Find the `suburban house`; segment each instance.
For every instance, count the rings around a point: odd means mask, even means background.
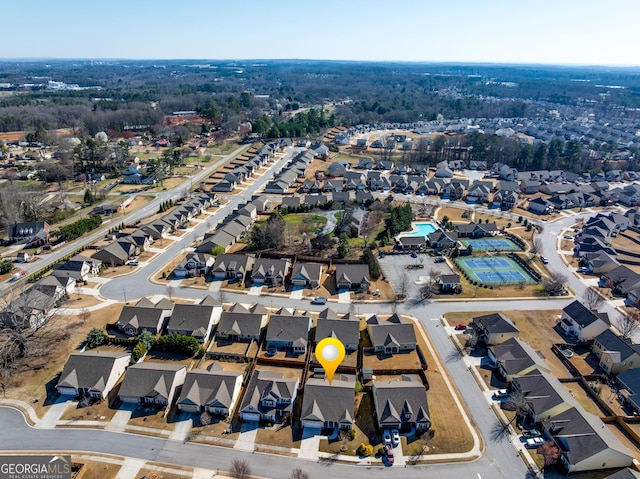
[[[404,250],[413,250],[425,248],[427,245],[427,241],[425,236],[400,236],[396,238],[396,248]]]
[[[308,263],[296,262],[293,266],[291,277],[291,282],[293,286],[301,286],[307,288],[318,288],[321,284],[323,265],[319,263]]]
[[[126,306],[125,304],[116,323],[116,327],[129,336],[136,336],[145,330],[150,332],[155,335],[159,334],[164,326],[167,319],[171,314],[171,309],[167,309],[144,306]]]
[[[242,342],[259,341],[262,329],[265,325],[265,315],[246,312],[223,311],[216,332],[216,339],[237,342]]]
[[[210,306],[199,304],[176,304],[173,309],[171,316],[167,325],[167,332],[170,334],[178,334],[195,337],[201,343],[205,343],[209,336],[212,326],[218,322],[221,312],[221,306]]]
[[[0,311],[0,325],[10,328],[14,328],[22,330],[30,329],[35,330],[43,326],[54,312],[58,299],[46,293],[35,288],[31,288],[21,293]]]
[[[206,274],[214,262],[214,258],[211,254],[194,252],[192,253],[188,253],[184,259],[175,267],[172,273],[173,278],[180,279],[191,277],[197,277]]]
[[[215,259],[210,271],[214,279],[223,280],[236,280],[243,281],[246,275],[253,267],[255,259],[254,255],[234,254],[219,254]]]
[[[21,244],[25,244],[25,247],[37,247],[49,243],[50,233],[50,225],[46,222],[25,222],[21,223],[13,224],[9,226],[9,241]]]
[[[99,260],[104,264],[114,267],[124,265],[127,261],[136,256],[141,252],[138,246],[128,241],[121,239],[122,240],[117,240],[100,249],[91,256],[95,260]]]
[[[577,406],[578,403],[564,385],[556,378],[550,374],[536,369],[531,371],[525,375],[514,377],[512,383],[512,390],[521,394],[525,397],[529,408],[528,415],[532,422],[539,423],[555,416],[573,407]]]
[[[65,261],[54,264],[52,275],[60,277],[69,277],[74,279],[77,281],[84,281],[99,274],[100,269],[102,262],[95,259],[79,255],[77,255]]]
[[[364,291],[368,291],[371,283],[369,273],[369,266],[366,264],[337,264],[335,276],[336,278],[336,284],[338,289],[352,289]]]
[[[251,275],[252,283],[255,285],[262,285],[264,284],[272,286],[284,285],[285,280],[291,270],[291,261],[287,259],[258,258],[255,261]]]
[[[376,316],[371,316],[367,321],[367,331],[371,340],[374,352],[388,354],[393,354],[415,350],[417,343],[414,327],[412,323],[404,321],[396,313],[387,320],[383,321]]]
[[[549,373],[550,371],[539,354],[537,353],[526,343],[517,338],[512,338],[500,344],[488,347],[488,357],[491,363],[497,367],[501,375],[507,382],[511,382],[514,377],[524,375],[533,370],[539,370]]]
[[[130,354],[126,352],[114,352],[86,351],[81,353],[71,354],[61,374],[56,387],[59,394],[102,399],[106,399],[114,386],[125,371],[130,361]]]
[[[622,396],[624,404],[632,409],[636,413],[640,413],[640,368],[632,368],[623,372],[616,377],[616,381],[619,386],[619,394]]]
[[[442,293],[454,293],[459,294],[462,290],[460,277],[456,272],[451,274],[441,274],[437,280],[437,283]]]
[[[383,429],[396,429],[406,431],[414,428],[420,431],[428,430],[431,425],[426,390],[424,385],[419,379],[417,375],[403,375],[400,380],[390,381],[382,381],[374,380],[372,388],[375,409],[379,427]]]
[[[595,337],[593,342],[592,351],[599,360],[599,364],[606,373],[612,375],[619,374],[631,368],[640,367],[640,345],[633,344],[630,338],[622,338],[616,335],[611,329],[607,329]]]
[[[242,421],[251,422],[267,421],[274,422],[280,422],[282,418],[289,415],[292,411],[294,401],[296,397],[299,383],[299,378],[285,378],[283,374],[267,370],[256,369],[253,374],[246,389],[240,408],[240,416]]]
[[[611,325],[607,314],[599,314],[590,310],[579,301],[575,300],[564,308],[563,308],[559,327],[569,335],[575,336],[579,341],[587,341],[592,340],[598,335],[608,329]]]
[[[604,469],[630,467],[634,459],[632,454],[608,428],[603,423],[598,417],[588,413],[579,407],[573,407],[543,422],[543,430],[546,435],[551,437],[559,449],[560,455],[559,461],[567,473],[571,473]]]
[[[311,317],[280,314],[270,315],[266,336],[266,349],[286,350],[298,355],[306,353],[311,325]]]
[[[537,214],[547,214],[549,213],[554,209],[550,202],[540,196],[529,201],[528,205],[528,209],[533,212]]]
[[[202,243],[196,247],[196,252],[211,253],[214,248],[218,247],[222,248],[225,252],[234,244],[236,240],[234,236],[220,229],[213,233],[208,233],[204,235]]]
[[[67,295],[74,291],[77,283],[75,278],[64,276],[59,276],[51,274],[42,278],[35,283],[34,287],[41,289],[53,287],[56,292],[56,297],[61,298],[66,294]]]
[[[312,378],[308,379],[304,387],[304,395],[300,417],[304,431],[313,430],[319,433],[322,428],[341,429],[347,430],[352,429],[355,421],[354,405],[355,387],[355,376],[341,375],[333,379],[331,385],[326,379]]]
[[[240,394],[243,376],[242,372],[226,371],[216,364],[212,364],[208,369],[195,369],[187,372],[180,396],[177,402],[178,409],[181,411],[197,413],[204,412],[219,416],[229,416],[234,409]]]
[[[185,365],[149,362],[141,362],[129,367],[119,391],[118,397],[124,403],[140,403],[165,406],[171,405],[175,398],[177,389],[184,384],[186,376],[186,369]]]
[[[613,292],[620,294],[626,294],[640,287],[640,275],[624,265],[621,265],[601,275],[601,281],[604,286],[612,289]]]
[[[472,325],[475,329],[475,333],[479,341],[489,346],[500,344],[511,338],[517,338],[519,335],[519,330],[511,320],[500,313],[494,313],[486,315],[474,317],[472,321]]]
[[[360,337],[360,320],[341,319],[318,316],[315,334],[315,340],[316,344],[323,339],[329,337],[333,337],[339,339],[343,344],[347,353],[351,351],[357,351]]]

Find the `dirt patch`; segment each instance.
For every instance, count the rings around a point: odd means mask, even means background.
[[[75,293],[71,293],[68,300],[64,302],[62,307],[65,309],[80,309],[85,308],[90,306],[94,306],[103,303],[98,298],[92,295],[87,295]]]
[[[27,357],[19,359],[16,363],[16,368],[7,385],[6,397],[20,400],[31,403],[39,417],[43,416],[57,397],[55,386],[70,353],[78,352],[90,329],[94,327],[104,329],[108,322],[119,316],[123,304],[116,303],[107,308],[89,312],[86,317],[81,318],[77,316],[53,316],[46,325],[34,333],[30,338],[29,353]]]
[[[442,207],[438,209],[437,215],[437,219],[440,220],[446,216],[451,221],[455,223],[468,223],[471,219],[471,215],[473,215],[473,212],[465,209],[452,207]],[[469,218],[463,218],[463,215],[469,215]]]
[[[256,435],[256,444],[266,444],[274,446],[289,448],[300,448],[301,440],[294,440],[294,433],[290,425],[277,424],[272,427],[258,429]]]
[[[94,478],[107,479],[115,479],[121,467],[119,464],[115,464],[108,462],[103,462],[84,459],[80,459],[76,460],[73,456],[72,461],[78,464],[82,464],[82,466],[77,477],[79,479],[90,479]]]
[[[560,378],[571,376],[562,362],[552,351],[553,344],[565,341],[554,328],[561,313],[561,310],[538,310],[536,311],[507,311],[501,312],[507,317],[513,320],[520,331],[519,337],[534,349],[542,354],[553,375]],[[450,324],[471,323],[473,317],[492,313],[497,311],[484,311],[469,313],[446,313],[445,318]]]
[[[181,470],[179,469],[175,469],[175,472],[167,472],[166,470],[167,468],[165,464],[161,469],[156,469],[144,468],[139,470],[136,474],[135,478],[142,478],[146,477],[154,479],[183,479],[186,477],[191,477],[192,470],[188,469]],[[99,477],[102,479],[102,476]]]

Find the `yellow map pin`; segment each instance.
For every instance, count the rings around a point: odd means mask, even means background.
[[[341,341],[332,337],[328,337],[321,340],[316,347],[316,357],[324,369],[330,385],[337,368],[343,360],[345,355],[345,347]]]

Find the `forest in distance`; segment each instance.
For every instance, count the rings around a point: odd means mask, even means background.
[[[212,131],[229,137],[238,133],[241,125],[251,123],[251,134],[260,137],[313,137],[324,128],[337,125],[351,126],[361,124],[473,121],[486,131],[516,124],[536,141],[532,144],[493,134],[469,134],[442,140],[411,152],[406,161],[434,164],[445,159],[458,159],[466,147],[465,159],[507,162],[520,170],[550,168],[584,171],[603,166],[595,160],[608,162],[608,167],[617,167],[620,159],[626,168],[637,169],[640,122],[640,68],[568,67],[536,65],[389,63],[320,61],[211,61],[197,60],[137,61],[48,60],[44,61],[0,61],[0,132],[28,131],[35,142],[48,144],[55,141],[49,130],[70,127],[79,138],[91,139],[99,132],[110,132],[110,138],[135,129],[157,136],[186,138],[192,135]],[[205,127],[167,125],[164,117],[178,111],[195,111],[208,122]]]

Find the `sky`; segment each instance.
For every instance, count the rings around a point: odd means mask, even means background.
[[[46,58],[123,59],[303,59],[440,62],[523,63],[581,65],[640,65],[640,35],[637,25],[640,14],[640,0],[329,0],[319,1],[289,0],[111,0],[100,3],[93,0],[30,0],[26,7],[24,2],[0,0],[3,21],[0,59]]]

